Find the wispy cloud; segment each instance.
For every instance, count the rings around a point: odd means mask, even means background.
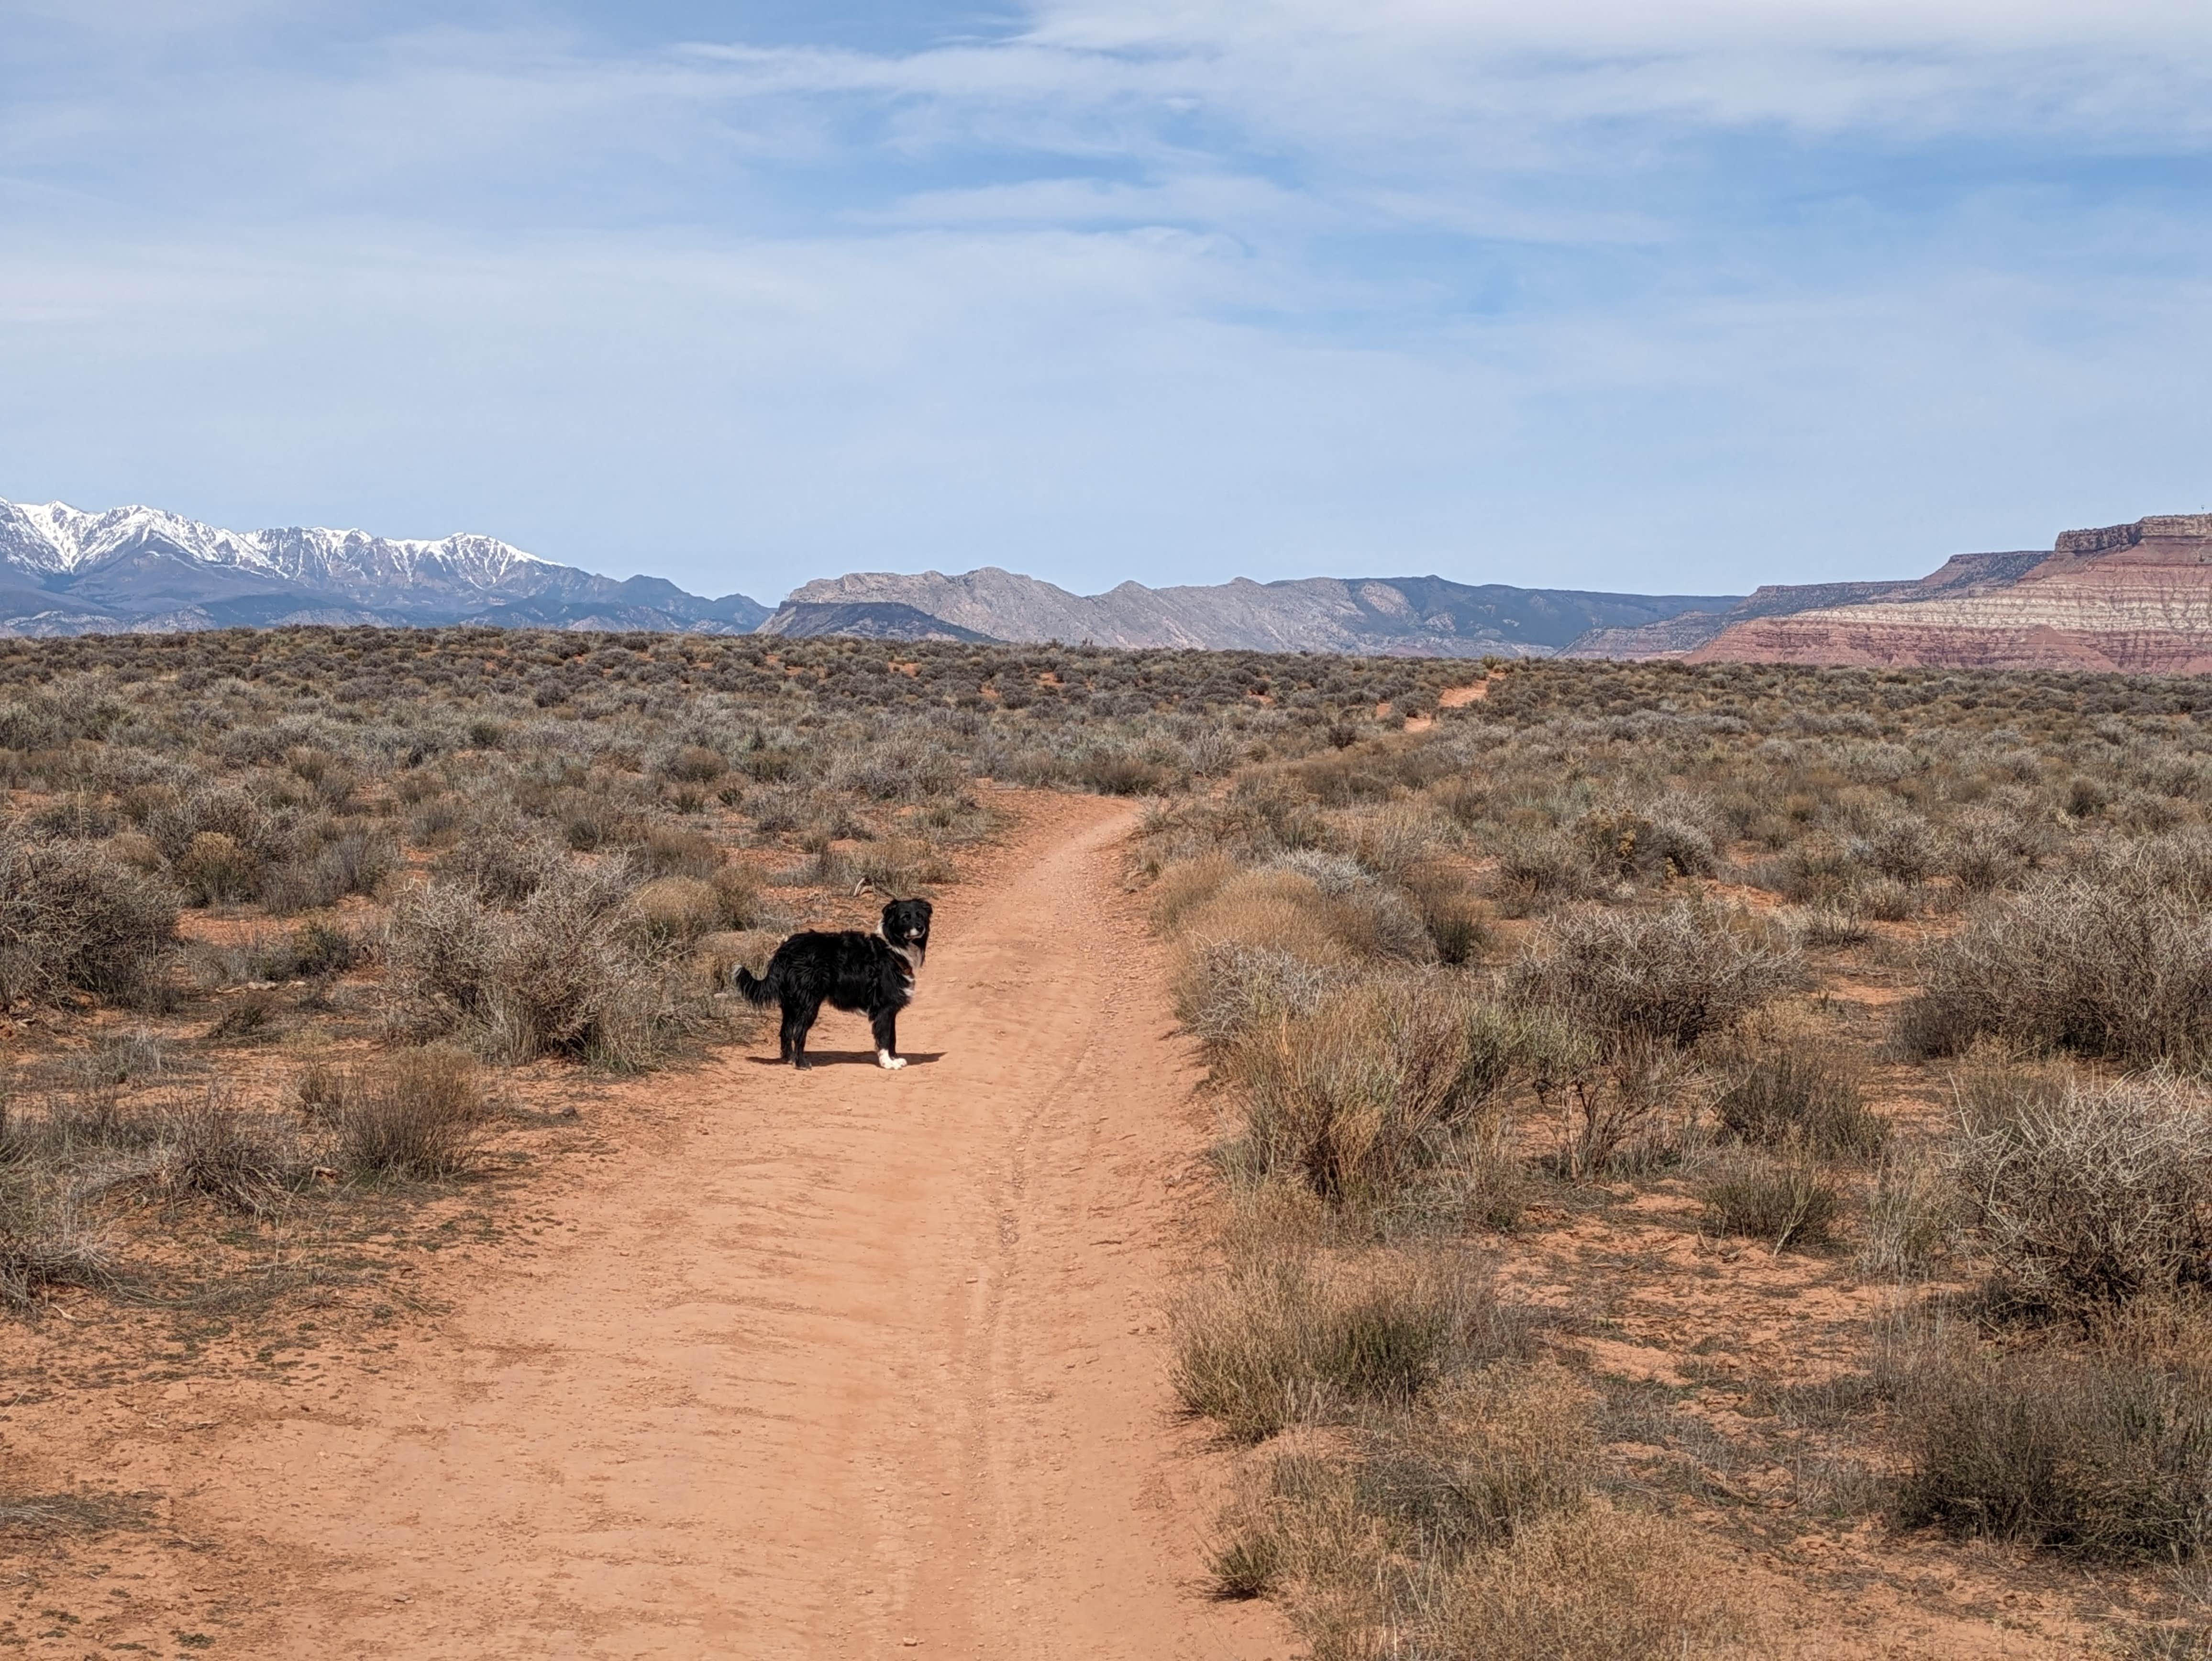
[[[1042,0],[1001,29],[915,46],[702,38],[696,18],[644,41],[589,5],[359,9],[277,0],[191,7],[0,0],[18,69],[0,106],[0,353],[15,393],[0,417],[0,494],[157,497],[224,520],[337,518],[405,532],[492,529],[557,557],[768,591],[853,564],[1012,563],[1073,581],[1413,568],[1531,581],[1711,588],[1776,574],[1912,569],[1960,545],[2044,539],[2063,521],[2194,504],[2203,446],[2212,18],[2201,6],[1710,0],[1706,3]]]

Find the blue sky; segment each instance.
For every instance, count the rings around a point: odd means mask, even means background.
[[[771,599],[817,574],[1001,564],[1076,587],[1357,573],[1669,592],[1736,592],[1761,581],[1917,574],[1960,550],[2045,545],[2058,529],[2212,503],[2212,7],[2170,0],[1072,0],[936,6],[909,0],[0,0],[0,496],[97,507],[143,500],[232,526],[325,523],[411,536],[477,529],[569,563]]]

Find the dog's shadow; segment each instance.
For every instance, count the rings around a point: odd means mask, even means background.
[[[874,1050],[824,1050],[809,1049],[806,1060],[814,1066],[858,1065],[877,1068],[879,1064]],[[927,1066],[942,1059],[942,1052],[931,1053],[901,1051],[902,1057],[909,1066]],[[755,1065],[786,1068],[790,1064],[778,1057],[751,1056],[746,1058]]]

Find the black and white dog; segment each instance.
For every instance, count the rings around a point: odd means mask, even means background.
[[[755,1007],[781,1004],[781,1057],[802,1069],[811,1066],[805,1055],[806,1037],[823,1002],[870,1018],[880,1067],[893,1070],[907,1064],[896,1053],[896,1023],[898,1012],[913,1000],[930,932],[932,906],[923,899],[894,901],[884,907],[878,933],[807,931],[788,937],[775,951],[762,977],[741,967],[735,977],[737,989]]]

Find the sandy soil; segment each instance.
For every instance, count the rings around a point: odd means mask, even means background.
[[[772,1065],[772,1042],[606,1092],[592,1148],[516,1189],[511,1246],[429,1262],[412,1288],[422,1317],[381,1347],[281,1377],[118,1381],[105,1390],[21,1390],[0,1407],[0,1447],[50,1482],[91,1476],[155,1500],[158,1521],[0,1568],[0,1615],[21,1653],[76,1655],[118,1648],[260,1656],[686,1656],[1285,1657],[1290,1646],[1271,1610],[1208,1603],[1200,1589],[1203,1530],[1217,1504],[1224,1459],[1169,1413],[1162,1313],[1194,1224],[1182,1196],[1203,1133],[1142,919],[1117,882],[1116,847],[1134,818],[1121,804],[1066,797],[1036,801],[987,877],[945,895],[920,1001],[901,1027],[908,1068],[880,1072],[859,1018],[824,1014],[811,1074]]]

